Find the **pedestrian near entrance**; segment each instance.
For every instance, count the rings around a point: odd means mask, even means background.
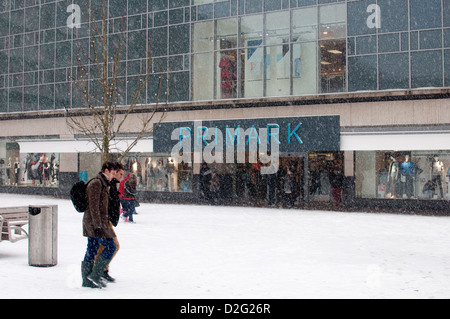
[[[295,198],[294,189],[294,176],[292,170],[289,168],[287,168],[286,174],[283,181],[283,189],[285,201],[285,204],[289,207],[293,207],[294,205]]]
[[[268,174],[267,177],[267,186],[268,194],[267,199],[268,197],[268,202],[269,206],[275,206],[276,194],[277,174],[275,173],[271,174]]]
[[[334,204],[338,206],[342,206],[342,189],[344,181],[344,177],[342,173],[340,172],[338,168],[334,168],[332,172],[329,175],[329,179],[331,187],[333,199],[334,199]]]
[[[88,185],[86,189],[86,195],[88,206],[83,217],[83,234],[88,240],[87,247],[81,270],[83,280],[82,287],[100,288],[105,285],[101,279],[116,250],[116,245],[114,241],[115,234],[109,223],[109,214],[108,210],[109,202],[109,193],[110,183],[116,172],[115,164],[111,162],[105,162],[102,166],[102,170]],[[95,260],[100,244],[105,247],[99,257]]]
[[[220,188],[220,180],[219,176],[215,170],[212,170],[211,174],[210,187],[210,199],[211,205],[216,205],[217,202],[219,198]]]
[[[210,199],[210,186],[211,174],[210,176],[211,171],[207,164],[208,163],[203,163],[201,168],[200,171],[200,185],[201,193],[204,199],[209,201]]]

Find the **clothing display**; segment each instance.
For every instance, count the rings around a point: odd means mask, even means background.
[[[236,97],[236,78],[237,80],[236,71],[236,64],[231,58],[225,57],[220,60],[219,67],[221,70],[221,98],[231,98]]]
[[[388,177],[388,179],[386,187],[386,196],[387,198],[391,198],[397,195],[398,188],[397,188],[399,180],[399,164],[396,160],[395,158],[391,157],[391,162],[389,166]]]
[[[409,161],[406,161],[402,163],[400,167],[400,171],[403,176],[414,176],[415,174],[415,167],[414,163],[413,163]]]
[[[443,186],[444,178],[443,178],[445,173],[444,166],[443,162],[439,160],[439,157],[435,156],[434,157],[431,167],[431,179],[432,183],[434,183],[439,190],[440,197],[442,200],[444,196],[443,193]]]
[[[414,186],[415,168],[415,164],[410,161],[409,160],[409,156],[407,155],[405,160],[406,161],[401,164],[400,169],[402,186],[402,194],[406,194],[408,199],[414,196]]]

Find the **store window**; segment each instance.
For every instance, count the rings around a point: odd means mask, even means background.
[[[304,43],[293,44],[292,49],[292,85],[293,95],[312,94],[317,93],[317,61],[317,42],[302,42]]]
[[[236,98],[238,94],[238,51],[236,50],[237,46],[237,19],[235,18],[230,19],[220,20],[216,22],[216,26],[217,30],[216,34],[215,49],[220,51],[216,55],[216,64],[218,65],[216,77],[217,84],[216,87],[217,91],[215,96],[220,99]]]
[[[217,75],[216,78],[218,82],[216,88],[217,86],[217,98],[222,99],[236,98],[238,90],[237,79],[237,67],[238,63],[237,59],[238,55],[237,50],[225,50],[217,53],[216,58],[218,61]]]
[[[192,186],[193,172],[192,163],[177,163],[170,155],[162,154],[149,154],[147,155],[132,155],[127,157],[123,160],[125,172],[124,177],[129,173],[135,174],[137,177],[139,191],[169,192],[192,192],[193,190]]]
[[[14,165],[15,181],[20,186],[59,187],[59,153],[29,153],[20,155],[20,165],[18,173]]]
[[[317,67],[318,63],[317,52],[317,8],[315,7],[298,9],[292,12],[291,32],[292,50],[292,95],[311,94],[317,93],[317,78],[318,71]]]
[[[321,90],[322,93],[329,93],[346,91],[346,42],[345,38],[346,34],[346,13],[345,4],[322,6],[319,11],[319,29],[320,49]]]
[[[0,141],[0,185],[4,186],[33,187],[59,187],[59,154],[55,153],[20,153],[20,149],[19,144],[12,142]]]
[[[192,79],[192,85],[193,87],[192,92],[193,96],[193,100],[197,101],[204,100],[213,100],[213,81],[212,81],[214,69],[213,68],[213,53],[211,52],[209,53],[205,53],[197,54],[193,55],[192,60],[193,64]]]
[[[330,175],[336,168],[341,173],[343,173],[343,162],[344,157],[342,152],[309,152],[309,194],[311,201],[328,201],[332,195],[330,180]]]
[[[192,64],[192,88],[193,100],[197,101],[200,100],[209,100],[213,99],[213,80],[214,72],[213,53],[212,53],[214,46],[214,25],[212,21],[207,22],[197,23],[192,26],[193,49]]]
[[[265,55],[266,67],[266,96],[285,96],[290,94],[290,60],[289,27],[289,12],[278,12],[276,13],[271,13],[266,15],[266,20],[265,43],[271,46],[266,47]]]
[[[442,200],[450,198],[449,189],[448,185],[450,176],[450,151],[415,151],[403,152],[385,151],[383,152],[356,152],[355,163],[355,177],[356,197],[361,198],[411,199]]]
[[[254,15],[256,16],[241,17],[240,33],[241,37],[241,47],[244,48],[240,51],[241,57],[241,66],[240,79],[242,86],[239,96],[244,98],[253,97],[259,97],[263,96],[264,51],[262,44],[263,24],[263,15]]]

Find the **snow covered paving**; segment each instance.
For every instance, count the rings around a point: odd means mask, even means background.
[[[0,202],[2,207],[41,204],[58,204],[58,263],[55,267],[41,268],[28,266],[28,242],[24,240],[14,243],[0,242],[0,298],[181,298],[185,299],[298,298],[450,298],[450,218],[405,215],[248,208],[142,204],[135,219],[136,224],[119,223],[115,230],[120,242],[120,250],[111,264],[110,274],[118,280],[102,290],[81,287],[80,264],[86,248],[86,238],[82,237],[82,215],[74,210],[70,201],[44,197],[0,194]]]

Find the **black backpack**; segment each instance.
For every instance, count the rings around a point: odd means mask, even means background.
[[[94,178],[87,182],[81,181],[78,182],[73,185],[70,191],[70,197],[73,205],[76,210],[81,213],[84,213],[88,206],[88,204],[86,194],[86,190],[87,186]],[[103,183],[102,186],[103,188]]]

